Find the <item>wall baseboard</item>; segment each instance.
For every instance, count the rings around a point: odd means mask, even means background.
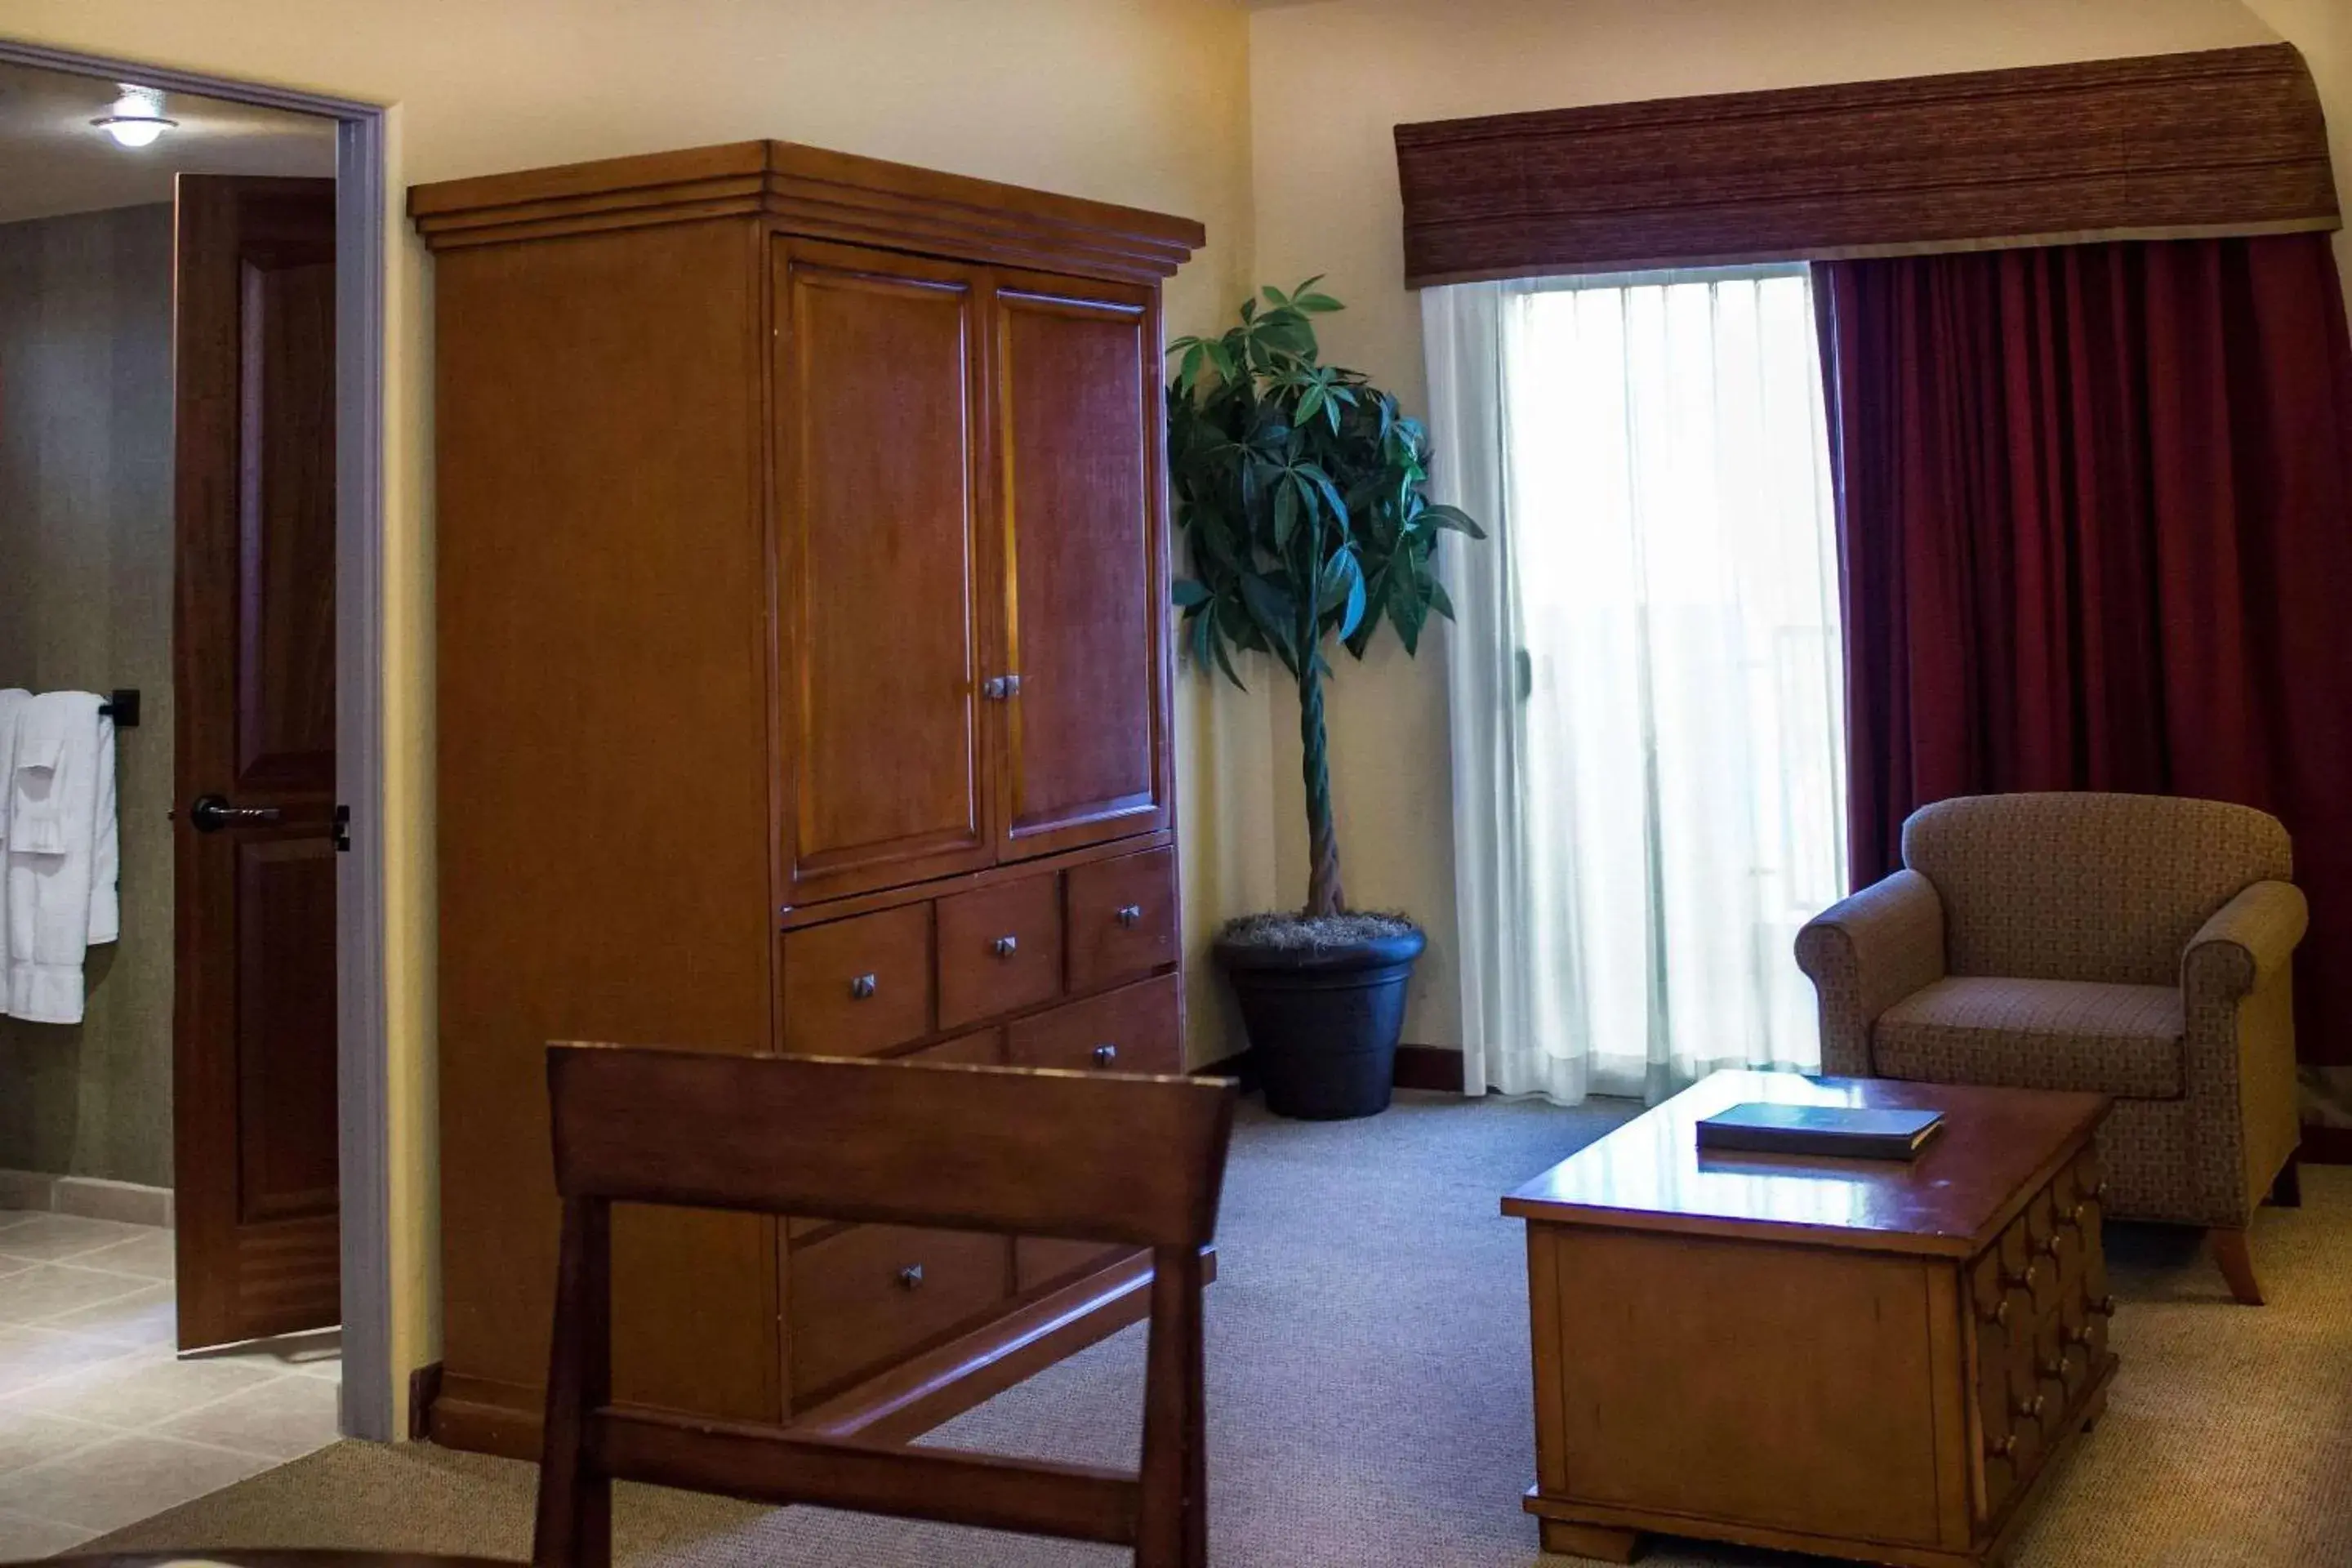
[[[0,1169],[0,1207],[61,1214],[169,1228],[176,1223],[173,1189],[94,1177]]]
[[[1395,1086],[1402,1089],[1461,1093],[1465,1087],[1464,1057],[1460,1050],[1424,1045],[1401,1044],[1397,1052],[1394,1073]]]
[[[440,1394],[444,1372],[444,1363],[436,1360],[415,1369],[410,1375],[407,1433],[409,1441],[425,1442],[430,1438],[432,1410]]]
[[[2303,1162],[2315,1164],[2352,1165],[2352,1128],[2339,1125],[2306,1122],[2301,1128],[2302,1142],[2296,1153]]]
[[[1458,1049],[1402,1043],[1397,1050],[1393,1083],[1400,1089],[1460,1093],[1464,1086],[1463,1055]],[[1244,1092],[1255,1092],[1261,1086],[1261,1077],[1254,1047],[1192,1069],[1192,1076],[1238,1079]]]

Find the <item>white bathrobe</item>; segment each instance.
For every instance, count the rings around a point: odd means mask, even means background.
[[[87,947],[119,936],[119,857],[112,721],[100,712],[100,698],[82,691],[44,694],[17,704],[7,773],[5,838],[0,840],[0,904],[5,910],[5,968],[0,1011],[31,1021],[68,1024],[81,1021],[85,999],[83,966]]]

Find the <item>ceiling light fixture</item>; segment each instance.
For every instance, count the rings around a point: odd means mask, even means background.
[[[91,121],[92,124],[106,131],[121,146],[132,149],[147,147],[156,142],[165,131],[175,128],[178,121],[163,117],[163,95],[161,90],[127,84],[118,84],[120,94],[109,114]]]

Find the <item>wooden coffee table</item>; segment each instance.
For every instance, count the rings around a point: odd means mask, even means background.
[[[2109,1102],[2100,1095],[1721,1071],[1591,1144],[1504,1198],[1504,1214],[1527,1219],[1538,1479],[1525,1498],[1548,1549],[1630,1563],[1647,1531],[1926,1568],[1998,1563],[2053,1468],[2101,1413],[2113,1372],[2094,1132]],[[1915,1163],[1697,1152],[1694,1122],[1725,1106],[1761,1100],[1940,1109],[1948,1124]]]

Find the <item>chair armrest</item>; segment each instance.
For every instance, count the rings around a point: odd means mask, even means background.
[[[2233,1000],[2251,994],[2258,985],[2286,968],[2308,925],[2308,904],[2303,890],[2289,882],[2267,879],[2249,886],[2210,917],[2190,940],[2181,956],[2181,985],[2191,1005],[2200,994]]]
[[[1939,896],[1927,878],[1906,868],[1845,899],[1809,922],[1797,935],[1796,954],[1800,966],[1814,982],[1821,1006],[1823,1069],[1835,1074],[1865,1075],[1871,1070],[1868,1046],[1870,1026],[1887,1007],[1945,976],[1945,920]]]

